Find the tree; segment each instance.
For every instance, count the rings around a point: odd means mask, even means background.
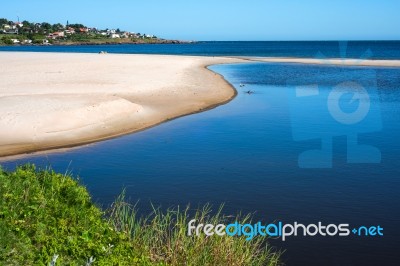
[[[33,26],[32,23],[31,23],[28,21],[24,20],[23,22],[22,20],[23,27],[29,27],[29,28]]]
[[[86,27],[82,24],[69,24],[69,28],[70,27],[75,29],[75,31],[79,31],[80,28],[84,28]]]
[[[0,27],[4,24],[8,24],[8,20],[4,18],[0,18]]]
[[[58,23],[56,25],[55,23],[52,27],[54,31],[59,31],[64,29],[64,26],[62,24]]]
[[[46,29],[44,30],[48,30],[52,29],[52,25],[50,23],[44,22],[41,24],[41,28]]]
[[[50,23],[44,22],[42,24],[41,22],[40,34],[47,34],[52,32],[52,25]]]
[[[32,32],[33,28],[34,28],[34,24],[29,22],[29,21],[24,20],[22,23],[24,25],[19,29],[19,33],[22,34],[24,34]]]

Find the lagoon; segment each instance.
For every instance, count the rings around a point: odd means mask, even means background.
[[[28,161],[43,167],[50,165],[57,171],[70,171],[81,178],[98,204],[108,206],[124,187],[132,201],[140,200],[138,205],[143,214],[151,210],[150,203],[166,208],[172,206],[184,206],[190,203],[192,207],[207,203],[215,205],[225,204],[224,213],[235,214],[240,211],[254,214],[254,219],[269,223],[280,221],[287,223],[348,223],[355,226],[382,226],[384,237],[291,237],[284,242],[279,239],[272,239],[270,244],[286,250],[283,256],[288,265],[397,265],[399,260],[397,249],[399,235],[397,227],[400,223],[399,205],[400,177],[399,163],[400,153],[400,144],[397,136],[400,129],[400,68],[342,67],[337,66],[269,63],[254,63],[210,66],[210,69],[223,75],[238,91],[236,98],[227,104],[205,112],[179,118],[141,132],[63,152],[29,156],[25,158],[1,163],[7,170]],[[381,119],[377,128],[368,132],[364,128],[372,128],[378,124],[376,120],[370,121],[358,129],[360,143],[372,145],[379,149],[381,156],[380,163],[347,163],[347,139],[345,134],[332,137],[332,168],[300,168],[298,158],[302,152],[320,147],[321,139],[315,136],[299,141],[292,136],[294,131],[312,131],[321,135],[332,130],[332,123],[323,123],[327,113],[326,103],[319,98],[300,105],[291,98],[294,84],[318,84],[322,94],[337,84],[347,80],[356,80],[367,71],[375,74],[372,84],[376,84],[375,93],[370,98],[372,106],[378,106]],[[303,123],[293,123],[293,111],[298,115],[304,115]],[[254,94],[246,94],[249,89]]]

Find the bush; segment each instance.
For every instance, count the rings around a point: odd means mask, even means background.
[[[56,261],[55,265],[94,265],[267,265],[274,266],[279,264],[279,254],[272,252],[266,245],[262,238],[255,238],[251,242],[239,237],[223,237],[187,236],[187,228],[189,208],[163,211],[156,208],[150,216],[138,218],[135,208],[124,201],[124,193],[117,199],[110,209],[104,212],[93,204],[85,187],[79,185],[78,180],[66,175],[56,173],[50,169],[38,171],[34,165],[26,165],[17,168],[14,172],[7,172],[0,169],[0,258],[0,265],[50,265],[50,261]],[[228,217],[221,215],[222,208],[212,216],[210,206],[195,211],[194,218],[200,222],[216,224],[226,222]],[[237,217],[238,221],[248,221],[249,215],[241,219]]]
[[[0,204],[0,261],[8,265],[47,265],[55,254],[59,255],[59,264],[82,265],[91,257],[95,257],[96,265],[130,265],[134,262],[141,262],[145,264],[147,260],[136,255],[133,248],[133,244],[124,233],[118,232],[104,219],[102,211],[92,204],[90,197],[85,188],[79,185],[77,181],[67,176],[50,171],[37,171],[33,165],[27,165],[17,168],[15,172],[8,173],[3,171],[0,172],[0,193],[2,200]]]
[[[44,39],[33,39],[32,42],[34,44],[43,44]]]
[[[13,43],[13,42],[10,37],[6,36],[4,36],[1,38],[1,42],[7,45],[12,45]]]

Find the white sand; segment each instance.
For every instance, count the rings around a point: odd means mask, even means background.
[[[240,59],[180,56],[96,54],[45,53],[0,52],[0,156],[4,156],[84,144],[140,130],[178,116],[200,111],[228,101],[235,95],[234,89],[220,76],[208,70],[205,66],[212,64],[240,62]]]
[[[113,137],[146,128],[176,117],[206,109],[228,101],[235,95],[234,89],[220,76],[206,69],[206,65],[226,63],[257,61],[290,63],[377,66],[400,66],[400,60],[353,60],[331,59],[327,60],[296,58],[240,58],[145,55],[45,53],[0,52],[0,157],[31,152],[79,145]]]

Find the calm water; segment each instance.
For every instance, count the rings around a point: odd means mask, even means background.
[[[162,54],[194,55],[257,56],[301,57],[336,58],[340,57],[357,58],[384,59],[400,59],[400,41],[359,41],[341,42],[339,47],[338,42],[332,41],[295,41],[297,42],[284,41],[244,42],[202,42],[191,44],[172,44],[128,45],[106,45],[58,46],[22,46],[0,47],[0,51],[24,51],[47,52],[71,52],[96,53],[100,51],[107,51],[110,53],[131,53]]]
[[[58,171],[69,169],[80,176],[98,203],[108,205],[126,186],[128,195],[134,201],[140,199],[139,207],[144,213],[150,210],[149,202],[165,207],[190,204],[194,206],[209,202],[215,205],[225,203],[225,213],[234,214],[239,211],[254,213],[255,219],[265,222],[281,221],[285,223],[299,222],[304,223],[348,223],[353,226],[370,225],[381,225],[384,229],[384,236],[379,238],[367,237],[293,237],[284,242],[280,240],[271,240],[272,244],[285,250],[284,259],[288,265],[397,265],[400,258],[398,251],[400,215],[399,210],[400,172],[399,168],[400,146],[398,135],[400,128],[400,69],[390,68],[368,68],[259,63],[251,64],[215,66],[210,68],[222,75],[238,89],[238,96],[227,104],[206,112],[180,118],[141,132],[62,153],[34,156],[20,160],[2,163],[5,168],[10,169],[25,162],[32,162],[42,166],[50,164]],[[324,96],[336,85],[348,81],[353,81],[363,85],[369,94],[371,110],[362,122],[346,131],[340,124],[333,121],[327,122],[327,105]],[[332,168],[308,169],[298,167],[298,155],[304,151],[321,148],[321,138],[332,136]],[[360,144],[372,145],[379,149],[382,158],[381,163],[347,163],[347,138],[348,134],[358,134]],[[295,97],[294,85],[317,84],[321,95],[305,102]],[[353,105],[341,106],[347,113],[352,111]],[[300,141],[295,137],[299,131],[303,137]],[[253,90],[254,94],[245,94],[246,90]],[[247,84],[242,89],[240,83]]]

